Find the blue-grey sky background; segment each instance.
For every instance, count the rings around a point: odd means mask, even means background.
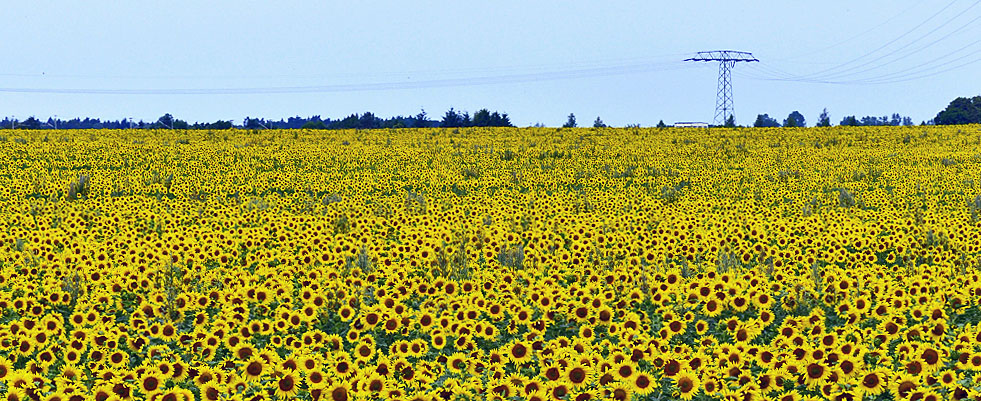
[[[955,97],[981,95],[981,2],[967,0],[889,1],[682,1],[417,1],[170,1],[166,2],[45,0],[6,3],[0,12],[0,117],[91,117],[153,121],[166,112],[188,121],[232,120],[239,124],[245,116],[278,119],[296,115],[338,118],[370,110],[379,116],[414,115],[422,108],[434,119],[451,107],[472,112],[482,107],[507,112],[515,125],[561,125],[571,112],[586,126],[598,116],[612,126],[680,121],[713,121],[718,65],[681,62],[699,50],[730,49],[749,51],[762,61],[757,65],[737,64],[733,82],[736,118],[738,124],[751,124],[761,112],[782,120],[793,110],[800,110],[811,126],[825,107],[836,125],[844,115],[908,115],[918,122],[932,118]],[[53,93],[83,89],[144,92],[280,87],[327,87],[320,93],[203,94],[121,94]]]

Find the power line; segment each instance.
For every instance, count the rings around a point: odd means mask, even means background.
[[[50,73],[0,72],[0,76],[32,78],[59,78],[125,80],[195,80],[199,79],[216,80],[247,79],[282,79],[337,78],[354,77],[362,79],[367,77],[384,78],[412,76],[432,77],[458,75],[464,74],[475,75],[513,74],[535,72],[547,72],[552,70],[602,67],[625,64],[656,63],[672,60],[690,53],[667,53],[640,57],[636,57],[596,60],[567,61],[537,64],[481,67],[389,71],[385,72],[363,72],[303,74],[246,74],[242,75],[220,74],[168,75],[139,74],[135,75],[100,74],[64,74]]]
[[[906,14],[911,10],[923,4],[915,2],[911,6],[890,17],[879,24],[857,34],[821,48],[786,58],[774,58],[767,56],[766,58],[775,60],[776,61],[787,61],[799,58],[813,56],[814,54],[823,52],[837,47],[874,31],[881,27]]]
[[[947,25],[940,25],[918,38],[875,59],[836,72],[831,74],[826,74],[823,76],[811,76],[812,78],[821,79],[838,79],[863,73],[881,68],[890,64],[896,60],[861,70],[856,72],[848,73],[847,72],[869,65],[893,55],[924,39]],[[981,15],[962,25],[946,35],[923,46],[911,51],[913,53],[926,48],[935,44],[970,26],[981,18]],[[959,16],[981,3],[981,1],[977,1],[957,16]]]
[[[840,64],[813,73],[800,76],[802,78],[813,78],[827,75],[831,72],[845,67],[868,57],[902,39],[926,24],[941,14],[955,4],[958,0],[953,0],[929,17],[910,29],[893,39],[878,47],[857,57]],[[971,5],[971,8],[981,2],[980,0]],[[873,59],[873,62],[882,58],[877,59]]]
[[[641,63],[543,72],[523,73],[473,77],[368,83],[298,86],[245,87],[241,88],[199,88],[151,89],[49,88],[0,87],[0,92],[15,93],[74,94],[127,95],[230,95],[345,92],[415,89],[504,84],[574,79],[668,71],[691,68],[683,63],[675,61],[656,63]]]

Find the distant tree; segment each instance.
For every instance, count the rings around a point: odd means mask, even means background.
[[[189,128],[194,129],[222,130],[232,129],[233,125],[231,121],[219,120],[213,123],[195,123]],[[123,124],[122,120],[117,126]]]
[[[780,127],[780,123],[775,119],[771,117],[766,114],[759,114],[753,126],[756,127]]]
[[[377,117],[371,112],[366,112],[361,115],[357,128],[362,129],[373,129],[380,128],[381,124],[381,119]]]
[[[332,122],[328,127],[331,129],[356,129],[360,128],[361,119],[359,114],[355,113],[341,120]]]
[[[566,128],[572,128],[577,126],[575,115],[572,112],[568,117],[567,122],[561,127]]]
[[[476,127],[484,127],[491,126],[491,115],[490,111],[484,108],[477,111],[473,116],[472,125]]]
[[[906,116],[907,117],[903,117],[902,124],[904,126],[910,126],[914,125],[913,121],[910,117]]]
[[[724,126],[724,127],[728,128],[732,128],[736,127],[736,124],[734,119],[734,115],[730,115],[726,120]]]
[[[459,113],[458,113],[451,107],[444,115],[442,120],[440,124],[441,127],[461,127],[465,126],[463,116]]]
[[[860,121],[860,125],[865,126],[882,126],[889,125],[889,117],[887,116],[878,117],[872,116],[865,116],[858,121]]]
[[[981,123],[981,96],[976,96],[972,98],[959,97],[953,100],[945,109],[938,113],[933,122],[938,125],[965,124],[974,124]]]
[[[313,121],[309,121],[305,123],[300,127],[303,129],[327,129],[326,125],[323,121],[317,120]]]
[[[902,121],[902,117],[901,115],[897,113],[893,113],[889,121],[889,125],[893,126],[897,126],[901,125]]]
[[[818,123],[815,125],[818,127],[830,127],[831,125],[830,117],[826,108],[825,107],[820,115],[819,114]]]
[[[594,122],[593,127],[596,128],[604,128],[608,126],[603,122],[599,116],[598,116]]]
[[[21,129],[27,129],[36,130],[41,128],[41,121],[32,116],[27,119],[19,124],[17,127]]]
[[[513,126],[510,121],[509,116],[505,113],[499,113],[496,111],[491,114],[491,126],[504,127],[509,127]]]
[[[861,124],[858,120],[854,115],[850,116],[845,116],[839,124],[839,125],[844,126],[860,126]]]
[[[269,128],[269,125],[262,119],[254,119],[247,116],[243,121],[243,128],[253,130]]]
[[[803,115],[798,111],[795,110],[789,114],[787,118],[784,122],[784,127],[806,127],[806,122]]]
[[[166,114],[158,118],[157,123],[161,125],[164,128],[176,128],[173,126],[174,120],[173,116],[170,113],[166,113]]]
[[[429,127],[431,123],[428,119],[428,115],[424,109],[421,109],[420,113],[415,116],[413,123],[413,127],[418,128],[422,128]]]
[[[659,122],[656,127],[659,128],[665,128],[668,126],[664,123],[663,119],[661,120],[659,120]]]

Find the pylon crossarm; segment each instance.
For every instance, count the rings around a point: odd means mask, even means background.
[[[724,125],[734,114],[733,100],[731,82],[731,71],[737,62],[759,62],[751,53],[731,50],[700,51],[695,56],[684,61],[706,62],[715,61],[720,62],[717,92],[716,111],[714,119],[714,125]]]

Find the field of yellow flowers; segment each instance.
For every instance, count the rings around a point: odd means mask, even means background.
[[[342,131],[0,131],[0,381],[1,400],[472,400],[808,400],[812,399],[887,400],[981,399],[981,126],[951,127],[843,127],[815,129],[485,129]]]

